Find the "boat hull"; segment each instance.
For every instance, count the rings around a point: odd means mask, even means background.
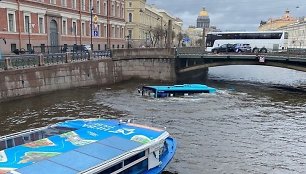
[[[161,164],[157,167],[151,169],[144,173],[145,174],[161,174],[170,162],[174,156],[176,151],[177,145],[176,141],[173,138],[169,137],[166,140],[167,146],[168,144],[166,152],[162,155],[160,160],[161,162]]]

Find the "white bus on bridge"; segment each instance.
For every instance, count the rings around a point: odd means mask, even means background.
[[[267,53],[266,52],[286,50],[288,46],[288,33],[283,31],[255,31],[253,32],[210,32],[207,34],[206,43],[206,47],[208,52],[211,52],[212,48],[218,47],[224,44],[248,44],[252,47],[252,52],[258,53],[257,52]]]

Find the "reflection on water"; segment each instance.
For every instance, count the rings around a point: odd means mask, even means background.
[[[287,173],[306,173],[306,147],[306,93],[289,91],[272,87],[280,81],[278,80],[273,84],[255,80],[252,76],[250,79],[230,76],[231,71],[236,72],[230,67],[221,69],[210,69],[209,74],[209,80],[204,82],[218,89],[216,94],[201,94],[179,98],[152,99],[142,97],[137,91],[137,87],[143,84],[159,84],[155,82],[142,82],[136,81],[119,84],[112,86],[84,88],[57,92],[31,98],[0,104],[1,129],[0,134],[2,135],[32,127],[37,127],[68,119],[81,118],[86,118],[94,116],[101,116],[109,118],[123,117],[127,119],[132,119],[139,123],[161,127],[165,127],[178,141],[178,150],[173,160],[168,167],[168,171],[181,174],[192,173],[217,173]],[[288,76],[283,85],[291,84],[292,80]],[[300,74],[302,80],[305,74]]]

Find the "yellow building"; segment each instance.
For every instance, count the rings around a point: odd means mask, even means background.
[[[297,22],[297,19],[291,16],[290,11],[288,10],[286,10],[284,14],[281,18],[275,19],[270,18],[268,21],[261,21],[260,25],[258,29],[260,31],[278,30],[279,28],[284,27]]]
[[[146,0],[125,0],[126,22],[126,37],[130,46],[133,47],[152,47],[153,30],[158,27],[166,29],[168,24],[169,19],[173,21],[173,29],[177,35],[177,33],[181,32],[182,28],[182,21],[179,19],[170,15],[164,10],[159,9],[152,5],[146,4]],[[155,46],[162,46],[162,43],[160,43]]]

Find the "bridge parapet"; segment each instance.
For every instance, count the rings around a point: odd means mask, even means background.
[[[83,52],[68,52],[64,53],[42,54],[29,54],[19,55],[9,56],[5,56],[5,59],[0,59],[0,71],[12,69],[22,69],[31,68],[39,66],[53,65],[60,64],[75,62],[86,61],[93,59],[95,59],[110,58],[111,54],[110,49],[105,51]]]
[[[180,55],[201,55],[206,54],[205,47],[180,47],[178,48],[177,49],[177,54]]]
[[[112,58],[117,59],[123,59],[142,58],[175,58],[175,49],[173,48],[138,48],[134,49],[122,49],[112,50]]]

